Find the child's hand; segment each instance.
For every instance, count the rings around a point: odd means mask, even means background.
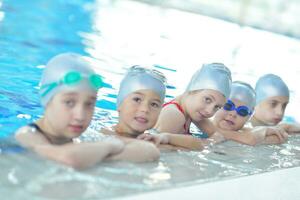
[[[257,144],[259,144],[264,143],[267,137],[270,136],[276,136],[279,140],[278,142],[279,144],[285,142],[287,139],[288,135],[284,129],[276,127],[257,127],[253,133]]]
[[[156,145],[163,144],[168,144],[169,142],[169,135],[165,133],[155,134],[156,135],[145,133],[144,133],[140,135],[136,138],[139,139],[152,142]]]
[[[300,132],[300,124],[296,123],[291,123],[293,124],[287,123],[282,123],[278,125],[278,127],[282,128],[289,134],[299,134]]]
[[[267,128],[266,129],[266,136],[272,135],[276,135],[279,139],[281,143],[285,142],[286,141],[288,137],[288,133],[283,129],[279,127],[269,127]]]

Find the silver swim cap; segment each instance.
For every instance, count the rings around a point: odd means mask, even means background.
[[[289,97],[289,90],[287,86],[279,76],[272,74],[267,74],[261,77],[260,77],[256,84],[255,90],[256,92],[256,104],[258,104],[264,100],[270,97],[279,96],[285,96]]]
[[[165,84],[166,80],[165,76],[160,72],[156,70],[145,68],[137,65],[131,67],[121,82],[117,99],[117,107],[119,107],[125,98],[130,94],[134,92],[139,90],[148,89],[152,90],[157,93],[160,97],[161,101],[164,102],[166,88]]]
[[[226,100],[229,96],[231,87],[232,78],[231,80],[231,73],[230,71],[224,64],[220,63],[212,63],[210,64],[204,64],[201,69],[198,70],[193,76],[188,86],[187,87],[186,91],[191,91],[203,89],[210,89],[218,91],[223,94],[226,98]]]
[[[79,85],[83,85],[82,77],[88,77],[90,84],[85,84],[93,87],[92,88],[96,90],[102,86],[102,81],[99,75],[96,75],[94,71],[87,60],[84,59],[81,55],[73,53],[64,53],[58,55],[54,57],[47,63],[42,75],[40,83],[40,91],[39,91],[41,98],[41,102],[43,106],[46,106],[53,96],[59,92],[66,89],[70,89],[70,85],[71,87],[77,86],[76,90]],[[76,84],[80,82],[82,84]]]
[[[243,102],[249,108],[253,110],[255,106],[255,92],[253,88],[248,84],[244,82],[239,81],[235,81],[232,83],[231,90],[231,91],[229,99],[236,99]]]

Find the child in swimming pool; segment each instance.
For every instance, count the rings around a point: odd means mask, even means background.
[[[48,62],[42,76],[40,90],[41,102],[45,109],[44,116],[37,121],[21,128],[17,131],[15,136],[22,146],[32,150],[41,156],[75,168],[84,168],[92,166],[105,159],[110,159],[113,155],[118,154],[127,148],[123,141],[112,137],[101,141],[89,143],[74,143],[73,139],[81,135],[88,126],[93,115],[95,103],[97,98],[97,91],[102,85],[101,77],[95,73],[87,61],[80,55],[72,53],[66,53],[55,56]]]
[[[171,141],[167,144],[189,148],[191,146],[195,145],[197,149],[203,149],[202,140],[194,140],[189,130],[192,122],[201,130],[207,133],[211,136],[215,132],[207,132],[212,130],[213,125],[208,118],[212,117],[218,109],[220,109],[224,104],[229,95],[231,86],[231,72],[223,63],[212,63],[210,64],[204,64],[193,76],[186,90],[183,94],[178,96],[173,100],[163,105],[163,108],[160,114],[157,122],[152,132],[174,134],[185,134],[181,135],[173,136]],[[140,135],[138,139],[151,140],[156,137],[147,134]],[[157,144],[161,143],[166,144],[162,141],[155,139]]]
[[[260,126],[275,126],[277,125],[285,129],[289,134],[300,133],[300,128],[299,124],[280,123],[283,118],[285,110],[289,102],[289,90],[287,86],[283,80],[279,76],[272,74],[267,74],[261,77],[260,77],[256,84],[255,90],[256,92],[256,102],[255,111],[253,116],[250,121],[253,127]]]
[[[278,129],[274,133],[274,128],[263,127],[251,128],[244,128],[244,126],[248,121],[252,115],[254,110],[255,102],[255,91],[248,83],[237,81],[232,84],[230,96],[223,108],[218,111],[215,116],[213,122],[216,127],[223,130],[232,131],[238,131],[239,134],[234,133],[230,135],[230,132],[225,132],[225,138],[233,140],[242,143],[250,145],[265,144],[276,144],[284,142],[287,135],[284,130]]]
[[[253,111],[255,103],[255,92],[251,86],[243,82],[233,82],[229,98],[223,107],[223,108],[218,111],[217,112],[213,121],[216,128],[213,132],[220,131],[225,138],[214,138],[217,136],[211,136],[215,141],[213,142],[219,142],[218,140],[230,139],[238,142],[250,145],[254,145],[263,143],[268,144],[278,143],[282,143],[284,139],[281,134],[284,134],[282,130],[271,128],[261,127],[253,129],[249,129],[243,128],[244,124],[249,120]],[[195,150],[203,148],[209,141],[184,135],[178,135],[172,134],[165,133],[161,134],[156,136],[158,137],[145,135],[138,137],[146,140],[152,140],[157,143],[171,144]]]
[[[134,140],[141,141],[134,138],[152,128],[156,122],[164,101],[165,95],[165,78],[163,74],[155,70],[139,66],[132,66],[121,82],[117,99],[117,108],[119,115],[119,120],[112,130],[102,129],[101,132],[108,134],[117,135],[121,138],[129,140]],[[155,159],[158,157],[159,153],[158,149],[151,143],[147,142],[147,146]],[[138,157],[141,152],[139,151],[134,154]]]
[[[207,119],[213,116],[217,110],[223,106],[230,93],[231,83],[231,72],[224,64],[218,63],[204,64],[201,69],[194,74],[184,94],[178,96],[173,100],[165,104],[164,105],[157,122],[154,128],[159,132],[165,132],[179,134],[186,134],[190,135],[189,129],[192,122],[200,129],[206,132],[208,132],[205,130],[210,128],[206,126],[212,126],[207,121]],[[212,132],[207,134],[213,134]]]

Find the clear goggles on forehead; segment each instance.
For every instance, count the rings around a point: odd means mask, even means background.
[[[94,90],[98,90],[99,88],[103,87],[103,82],[101,76],[97,74],[92,74],[87,77],[83,76],[80,72],[76,71],[73,71],[66,73],[62,79],[56,82],[49,83],[42,86],[41,89],[46,89],[46,91],[42,93],[42,97],[46,96],[49,92],[60,85],[64,84],[65,85],[72,86],[80,83],[84,78],[88,79],[88,81],[90,85]]]
[[[130,68],[130,72],[140,72],[138,73],[144,72],[149,74],[155,78],[159,80],[163,83],[166,84],[167,80],[164,74],[161,72],[157,70],[153,69],[148,69],[143,67],[139,65],[135,65]]]
[[[236,107],[234,103],[230,100],[226,100],[228,101],[224,104],[223,109],[227,111],[231,111],[235,110],[237,113],[239,115],[243,117],[245,117],[252,114],[252,111],[246,106],[242,106]]]

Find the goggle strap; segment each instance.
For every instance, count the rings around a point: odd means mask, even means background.
[[[42,86],[41,89],[49,88],[44,92],[43,92],[41,96],[43,97],[47,95],[45,94],[47,94],[56,87],[57,87],[58,83],[50,83],[52,84],[47,84]]]
[[[46,96],[49,92],[59,85],[61,84],[72,85],[78,83],[82,78],[83,77],[79,76],[79,79],[75,79],[75,81],[73,81],[65,80],[66,76],[66,74],[64,78],[64,79],[57,82],[52,83],[41,86],[40,90],[46,89],[46,91],[41,94],[42,97]],[[97,90],[103,86],[103,82],[101,76],[96,74],[94,74],[89,77],[89,81],[92,87]],[[70,74],[69,72],[67,75]],[[70,72],[73,73],[75,72]],[[77,73],[76,71],[75,73]]]

